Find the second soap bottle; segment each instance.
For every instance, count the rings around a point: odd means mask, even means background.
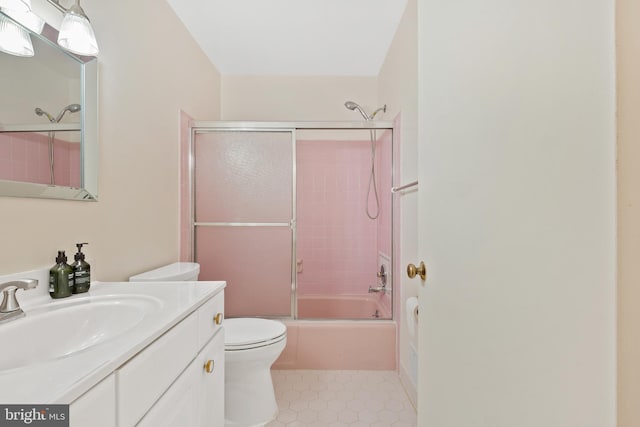
[[[90,287],[90,265],[85,260],[85,254],[81,252],[83,245],[87,245],[89,243],[77,243],[77,252],[74,257],[75,262],[72,265],[74,277],[74,285],[73,292],[74,294],[87,292]]]

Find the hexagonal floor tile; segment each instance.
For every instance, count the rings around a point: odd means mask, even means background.
[[[275,420],[266,427],[316,427],[325,426],[348,427],[361,427],[390,426],[414,427],[418,424],[415,412],[404,390],[395,371],[343,371],[289,370],[275,370],[271,372],[280,412]]]

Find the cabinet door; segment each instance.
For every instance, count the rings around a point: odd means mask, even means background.
[[[202,391],[200,395],[201,403],[202,427],[222,427],[224,424],[224,386],[225,378],[224,367],[225,363],[224,354],[224,330],[222,329],[216,334],[198,356],[201,368],[200,374],[201,378]],[[210,360],[211,371],[207,372],[207,364]]]
[[[117,370],[116,375],[118,391],[117,395],[118,421],[118,426],[131,426],[136,424],[174,383],[192,361],[200,348],[198,344],[197,324],[197,316],[190,315]]]
[[[224,423],[224,343],[223,332],[221,329],[207,344],[179,377],[154,405],[139,423],[138,427],[198,427],[223,427]]]
[[[162,396],[142,419],[137,425],[141,427],[172,427],[195,426],[199,426],[200,396],[200,380],[202,367],[196,359],[189,365],[181,375]]]
[[[87,426],[98,427],[116,427],[116,405],[115,398],[116,394],[115,375],[112,374],[86,393],[81,396],[70,405],[70,427],[83,427]]]

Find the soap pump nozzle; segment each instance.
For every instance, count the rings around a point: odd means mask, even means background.
[[[77,243],[76,245],[77,249],[77,253],[75,254],[74,258],[76,261],[80,260],[84,260],[86,254],[82,253],[82,249],[83,245],[87,245],[89,243]]]
[[[67,260],[67,258],[65,254],[65,251],[59,250],[56,259],[56,263],[61,264],[61,263],[65,263]]]

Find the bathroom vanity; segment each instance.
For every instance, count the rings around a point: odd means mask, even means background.
[[[0,404],[70,404],[70,425],[74,427],[179,426],[224,426],[224,361],[223,298],[225,282],[104,283],[94,282],[89,292],[60,300],[53,300],[39,290],[37,295],[28,296],[30,291],[17,293],[26,316],[0,325],[0,335],[5,341],[4,350],[0,356]],[[39,288],[46,288],[42,281]]]

